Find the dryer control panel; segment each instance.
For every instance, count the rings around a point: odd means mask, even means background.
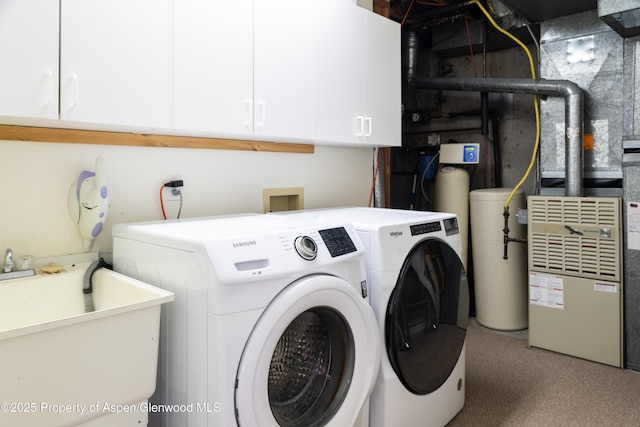
[[[448,218],[443,220],[445,231],[447,236],[456,235],[454,234],[459,234],[459,229],[458,222],[456,217],[452,218]]]
[[[413,225],[410,226],[411,234],[413,236],[437,232],[443,230],[443,227],[447,236],[454,235],[459,233],[458,223],[456,216],[451,218],[447,218],[440,221],[436,221],[432,222]]]
[[[410,226],[411,234],[413,236],[441,231],[442,230],[441,221],[435,221],[433,222],[425,223],[413,225]]]

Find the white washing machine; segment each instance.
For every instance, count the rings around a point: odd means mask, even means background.
[[[321,426],[368,426],[368,399],[378,373],[381,350],[374,314],[368,302],[363,247],[351,223],[331,221],[310,226],[292,219],[263,215],[240,216],[118,225],[113,227],[114,270],[174,292],[176,301],[162,314],[158,386],[149,408],[151,426]]]
[[[379,325],[379,334],[383,347],[380,372],[370,400],[370,425],[376,427],[444,426],[463,408],[465,396],[465,341],[469,315],[469,289],[461,258],[461,243],[456,214],[376,208],[341,208],[326,210],[316,210],[281,213],[282,216],[300,216],[322,220],[347,220],[353,223],[365,247],[367,269],[371,293],[370,301]]]

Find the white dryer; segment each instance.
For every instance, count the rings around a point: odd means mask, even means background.
[[[340,209],[300,211],[280,215],[307,217],[307,221],[316,220],[348,220],[354,225],[365,247],[367,269],[371,293],[370,301],[379,325],[379,336],[384,345],[380,372],[370,400],[370,426],[375,427],[445,426],[463,407],[465,395],[465,343],[469,314],[469,289],[461,258],[462,245],[456,214],[376,208],[338,208]]]
[[[264,215],[243,216],[117,225],[113,227],[114,270],[174,292],[176,301],[164,312],[161,325],[158,387],[150,405],[150,426],[183,426],[333,426],[368,425],[368,399],[378,373],[381,350],[374,314],[368,302],[363,246],[350,223],[331,221],[311,226],[294,220]]]

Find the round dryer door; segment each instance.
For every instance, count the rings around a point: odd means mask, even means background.
[[[300,279],[289,285],[269,304],[255,326],[245,346],[237,372],[235,399],[238,424],[242,426],[341,426],[353,425],[373,387],[379,366],[381,348],[374,314],[362,296],[346,281],[333,276],[316,274]]]
[[[396,285],[390,297],[387,309],[385,323],[385,335],[387,351],[390,363],[404,386],[413,393],[423,395],[437,390],[447,379],[457,363],[464,344],[469,313],[469,292],[467,280],[463,265],[455,250],[439,239],[427,239],[417,244],[410,252],[402,268]]]

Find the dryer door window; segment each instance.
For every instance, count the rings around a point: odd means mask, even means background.
[[[243,352],[237,374],[235,401],[239,425],[276,425],[293,427],[351,425],[362,409],[365,400],[374,384],[379,364],[381,350],[373,311],[352,284],[333,276],[318,274],[299,279],[288,286],[268,305],[251,333]]]
[[[404,386],[413,393],[423,395],[437,390],[447,379],[457,363],[464,344],[469,310],[469,293],[467,280],[461,260],[453,249],[446,243],[438,239],[429,239],[419,243],[410,252],[402,268],[396,285],[390,297],[385,319],[385,335],[387,351],[390,363]]]

